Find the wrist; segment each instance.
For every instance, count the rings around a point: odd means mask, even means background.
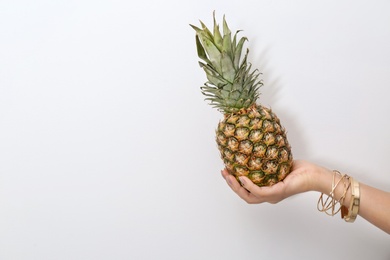
[[[333,184],[332,185],[334,173],[333,171],[326,168],[321,167],[317,167],[313,188],[314,186],[313,191],[317,191],[321,193],[329,195],[332,190]],[[344,185],[337,185],[333,192],[334,200],[335,198],[338,202],[342,196],[344,198],[341,203],[341,204],[345,206],[349,205],[351,192],[349,188],[346,191]],[[340,181],[341,177],[340,175],[335,175],[335,183],[338,183]]]
[[[309,181],[309,186],[311,191],[316,191],[322,193],[328,194],[329,193],[332,186],[332,179],[333,173],[331,170],[315,165],[311,165],[312,168],[308,170],[310,178]]]

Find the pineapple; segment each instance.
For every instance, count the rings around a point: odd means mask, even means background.
[[[224,116],[217,126],[216,133],[216,141],[223,161],[229,173],[236,177],[246,176],[254,183],[259,186],[270,186],[284,179],[291,171],[293,159],[290,146],[287,139],[286,132],[277,116],[270,109],[258,104],[259,88],[264,84],[259,78],[260,73],[256,70],[252,70],[251,65],[247,60],[249,50],[242,56],[243,45],[247,39],[246,37],[237,38],[239,30],[233,36],[223,16],[223,29],[222,34],[213,14],[214,22],[213,33],[208,29],[204,23],[200,20],[201,28],[191,25],[196,32],[196,44],[200,67],[205,71],[208,81],[201,87],[201,91],[212,106],[218,109]]]

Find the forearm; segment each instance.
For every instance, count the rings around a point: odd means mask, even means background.
[[[389,234],[390,234],[390,193],[371,187],[360,182],[359,184],[360,188],[360,196],[359,215],[371,223]],[[318,167],[315,174],[313,176],[313,190],[323,193],[327,195],[329,194],[332,188],[332,184],[334,173],[327,169]],[[334,192],[334,198],[339,201],[345,190],[342,180],[341,182],[336,188]],[[349,208],[351,201],[351,188],[348,188],[345,198],[342,202],[344,207]],[[341,178],[339,175],[335,175],[335,184]]]
[[[390,193],[382,191],[364,184],[360,182],[360,191],[361,195],[360,204],[359,215],[364,218],[368,221],[386,232],[390,235]]]

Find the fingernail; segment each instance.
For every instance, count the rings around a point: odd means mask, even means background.
[[[227,176],[226,179],[226,181],[230,187],[232,184],[230,177],[231,176]]]
[[[239,179],[242,186],[245,186],[245,179],[241,176],[240,175]]]

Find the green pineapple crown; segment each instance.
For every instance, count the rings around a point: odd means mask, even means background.
[[[206,96],[211,105],[224,113],[236,113],[242,109],[246,109],[255,104],[259,94],[258,90],[263,85],[262,81],[258,79],[260,73],[256,70],[251,71],[251,64],[247,62],[247,57],[250,49],[247,49],[242,60],[241,59],[243,46],[247,38],[242,36],[237,42],[237,34],[241,31],[237,31],[232,38],[231,32],[226,22],[225,15],[223,18],[223,36],[215,19],[215,12],[213,15],[214,24],[213,33],[208,29],[204,23],[200,21],[202,28],[190,25],[196,32],[196,43],[198,56],[201,60],[199,64],[206,74],[208,80],[201,88],[202,93]]]

